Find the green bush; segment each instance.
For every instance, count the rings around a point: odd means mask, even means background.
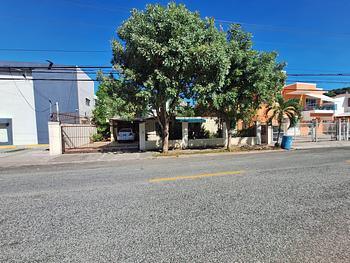
[[[104,136],[102,134],[96,133],[95,135],[94,133],[91,137],[91,141],[93,142],[97,142],[102,141],[104,140]]]

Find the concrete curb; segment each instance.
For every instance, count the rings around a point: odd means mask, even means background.
[[[293,149],[289,151],[283,149],[279,149],[277,150],[261,150],[243,151],[231,152],[203,153],[191,153],[175,155],[165,156],[152,156],[156,159],[177,158],[183,158],[194,157],[199,156],[197,157],[206,156],[231,155],[243,155],[254,154],[263,153],[282,152],[288,152],[293,151]]]

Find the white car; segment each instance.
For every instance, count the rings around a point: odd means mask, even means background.
[[[134,141],[135,139],[135,134],[132,130],[131,128],[123,128],[121,129],[120,129],[117,135],[117,141]]]

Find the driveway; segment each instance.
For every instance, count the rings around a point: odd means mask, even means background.
[[[24,168],[10,168],[0,171],[0,262],[350,262],[350,150],[345,148],[330,148],[287,152],[241,155],[196,156],[180,158],[146,159],[137,161],[127,160],[120,162],[72,164],[62,164]]]

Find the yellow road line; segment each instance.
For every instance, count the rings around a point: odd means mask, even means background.
[[[13,149],[17,148],[17,146],[9,145],[5,146],[0,146],[0,149]]]
[[[153,183],[156,182],[170,181],[183,180],[196,179],[208,177],[212,177],[230,175],[236,175],[241,174],[245,171],[227,171],[223,172],[213,173],[202,174],[183,176],[170,177],[162,178],[157,178],[151,179],[148,181]]]
[[[48,144],[31,144],[29,145],[25,145],[26,148],[35,147],[46,147],[50,145]]]

